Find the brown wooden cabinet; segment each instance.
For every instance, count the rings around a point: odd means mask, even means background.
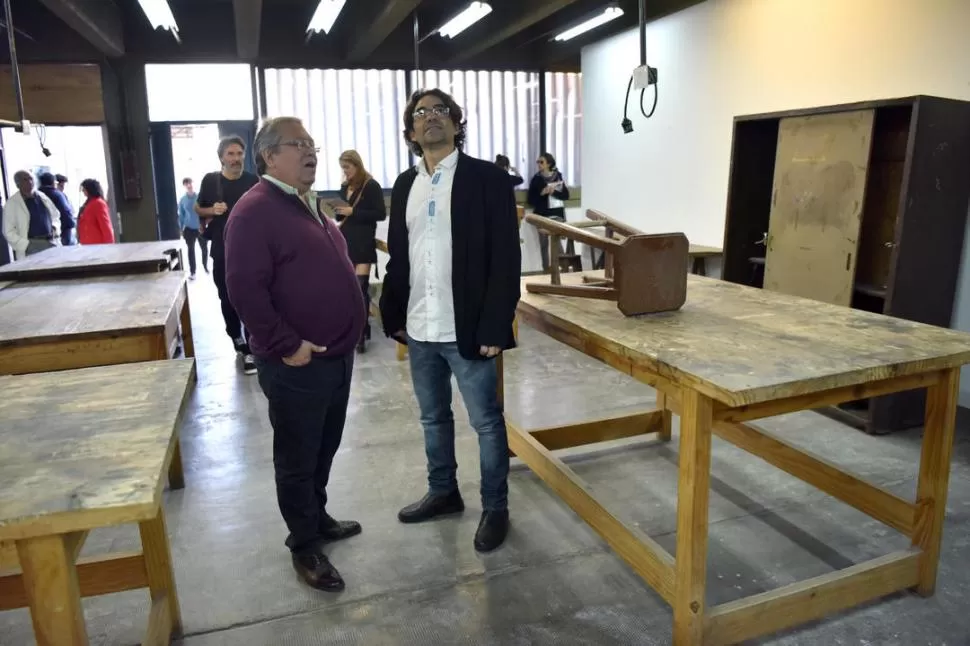
[[[950,326],[970,200],[970,102],[924,96],[735,117],[724,243],[722,279],[944,327]],[[914,391],[853,403],[828,412],[875,434],[922,424],[925,391]]]

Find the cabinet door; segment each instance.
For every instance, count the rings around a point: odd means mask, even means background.
[[[764,288],[780,292],[846,306],[851,303],[874,117],[873,110],[857,111],[786,118],[780,121],[766,255]]]

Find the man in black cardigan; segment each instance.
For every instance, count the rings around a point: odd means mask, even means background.
[[[413,386],[418,401],[428,463],[428,492],[421,500],[402,509],[397,516],[404,523],[420,522],[465,509],[456,478],[451,378],[454,374],[472,425],[479,436],[482,514],[473,544],[480,552],[495,549],[504,541],[510,524],[507,505],[509,457],[503,410],[497,394],[497,355],[515,345],[512,324],[520,292],[521,256],[515,198],[506,174],[493,164],[461,153],[466,131],[461,109],[452,97],[438,89],[415,92],[404,113],[404,137],[420,163],[398,176],[392,191],[388,239],[389,257],[379,306],[386,335],[408,345]]]

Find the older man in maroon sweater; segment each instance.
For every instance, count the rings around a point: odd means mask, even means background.
[[[354,267],[349,260],[346,242],[337,227],[319,214],[310,190],[315,179],[317,148],[298,118],[281,117],[267,121],[256,136],[253,149],[261,180],[238,201],[225,227],[226,280],[231,302],[251,335],[250,343],[256,362],[260,386],[268,400],[269,418],[274,431],[274,467],[279,508],[290,533],[285,543],[291,549],[294,568],[310,586],[324,590],[343,590],[344,581],[323,552],[323,543],[359,534],[361,527],[356,521],[335,521],[328,513],[326,488],[333,459],[340,443],[348,404],[355,346],[364,328],[364,306]]]

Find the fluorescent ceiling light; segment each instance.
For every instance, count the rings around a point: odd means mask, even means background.
[[[622,16],[625,13],[618,7],[613,6],[606,9],[599,15],[575,26],[555,36],[554,40],[559,41],[566,41],[595,28]]]
[[[341,11],[345,3],[345,0],[320,0],[320,1],[307,28],[307,32],[320,32],[329,33]]]
[[[178,27],[167,0],[138,0],[143,11],[154,29],[162,28],[172,31],[177,39],[178,37]]]
[[[438,30],[439,34],[444,37],[453,38],[476,22],[482,19],[492,11],[492,7],[488,4],[484,2],[472,2],[466,9],[449,21]]]

